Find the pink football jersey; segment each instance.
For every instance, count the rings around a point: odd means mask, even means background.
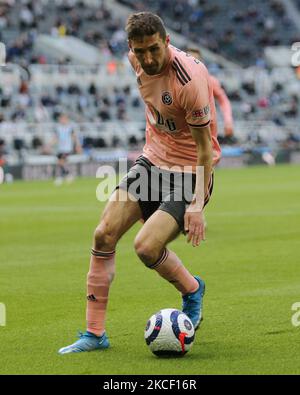
[[[202,127],[210,124],[213,153],[213,163],[215,164],[220,160],[221,150],[217,140],[217,133],[216,112],[212,87],[208,72],[203,63],[173,46],[168,46],[169,55],[168,62],[160,74],[156,75],[147,75],[143,70],[132,51],[129,52],[129,59],[136,73],[139,89],[146,106],[146,141],[142,154],[151,161],[157,167],[171,167],[178,166],[184,171],[192,171],[182,168],[188,165],[194,172],[197,161],[196,144],[188,127],[199,128],[199,134]]]

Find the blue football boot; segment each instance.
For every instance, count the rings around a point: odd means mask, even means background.
[[[87,351],[91,351],[95,350],[106,349],[110,346],[108,338],[105,333],[101,336],[99,337],[87,331],[84,333],[80,333],[79,336],[79,340],[78,340],[74,343],[66,347],[59,349],[58,353],[60,354],[77,353]]]
[[[198,290],[192,293],[184,295],[182,298],[183,300],[182,311],[189,317],[193,324],[196,331],[199,328],[200,324],[203,319],[202,313],[203,307],[203,297],[205,293],[205,284],[203,280],[197,276],[193,276],[199,284]]]

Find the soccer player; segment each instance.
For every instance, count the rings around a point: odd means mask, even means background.
[[[70,154],[77,153],[81,153],[81,145],[76,133],[74,129],[74,125],[70,121],[68,115],[62,112],[59,117],[59,122],[56,128],[55,133],[53,144],[57,146],[57,156],[58,160],[56,168],[56,174],[55,185],[61,185],[64,179],[65,179],[69,182],[73,180],[67,167],[67,159]]]
[[[89,270],[87,277],[87,329],[76,342],[59,350],[61,354],[105,349],[109,347],[108,336],[105,331],[105,321],[109,290],[115,271],[115,252],[118,241],[138,220],[143,219],[144,223],[134,241],[135,252],[147,268],[154,270],[164,279],[173,284],[182,296],[182,309],[192,321],[195,328],[199,327],[202,317],[202,303],[205,290],[205,282],[198,276],[193,276],[173,251],[167,249],[167,245],[182,232],[187,235],[187,242],[191,242],[195,248],[204,238],[203,210],[211,195],[213,186],[213,167],[219,161],[221,152],[217,139],[216,116],[212,87],[206,67],[199,61],[171,45],[162,20],[156,15],[149,12],[134,13],[128,18],[126,28],[129,46],[129,60],[136,74],[139,89],[146,106],[146,141],[143,152],[112,194],[104,210],[100,223],[95,230]],[[172,183],[165,182],[172,173]]]
[[[224,138],[225,136],[224,142],[233,142],[235,141],[233,129],[233,125],[232,108],[229,99],[217,78],[211,75],[209,75],[210,81],[213,88],[213,94],[215,99],[218,103],[223,116],[224,126]],[[201,61],[203,58],[200,49],[194,47],[186,48],[186,52],[195,58]]]

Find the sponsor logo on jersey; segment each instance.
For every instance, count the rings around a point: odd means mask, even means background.
[[[173,101],[172,98],[172,97],[170,93],[166,91],[167,92],[163,92],[162,95],[162,102],[166,105],[171,105]]]
[[[192,118],[195,119],[199,119],[203,118],[208,115],[210,110],[209,105],[208,105],[202,109],[196,110],[192,112]]]

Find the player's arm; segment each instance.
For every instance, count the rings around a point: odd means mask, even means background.
[[[233,126],[232,109],[231,104],[228,97],[225,92],[220,83],[216,78],[211,76],[211,82],[212,80],[214,98],[215,98],[219,105],[221,110],[224,122],[225,132],[225,136],[229,136],[233,134]]]
[[[193,246],[198,246],[201,241],[205,239],[204,219],[203,214],[205,195],[209,188],[209,184],[212,172],[213,156],[213,152],[211,140],[210,126],[208,125],[201,127],[190,127],[191,133],[196,143],[197,151],[196,187],[195,187],[193,200],[186,211],[184,220],[185,230],[188,234],[187,242],[192,241]]]
[[[205,66],[201,63],[189,67],[188,72],[192,73],[190,82],[184,85],[178,96],[179,102],[185,113],[185,119],[196,145],[197,158],[196,177],[195,197],[186,211],[184,218],[184,224],[185,230],[188,234],[187,242],[192,241],[193,246],[197,246],[204,237],[204,221],[203,212],[205,196],[205,192],[208,192],[209,183],[212,171],[213,150],[210,129],[211,114],[210,105],[213,100],[209,82],[209,75]]]

